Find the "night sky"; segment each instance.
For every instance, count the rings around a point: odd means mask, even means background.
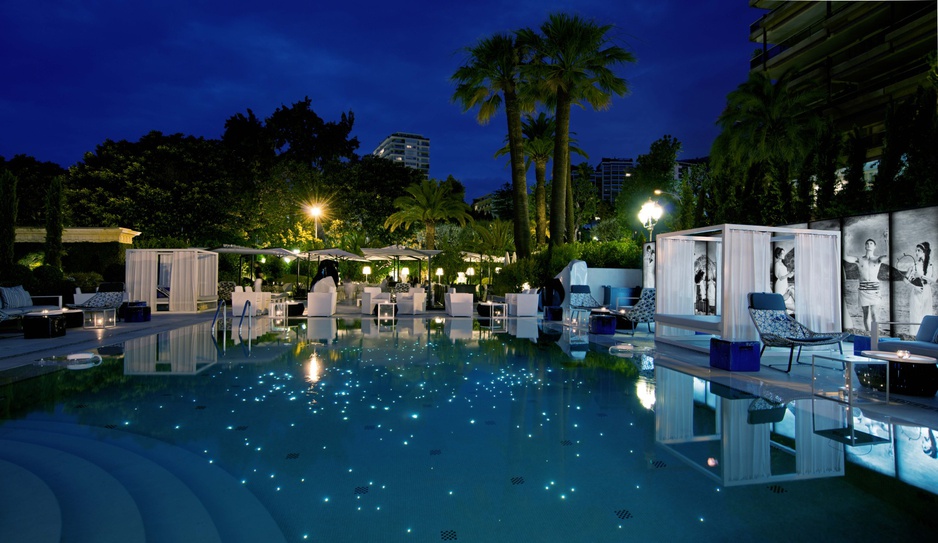
[[[0,4],[0,56],[3,76],[0,85],[0,156],[23,154],[69,167],[106,139],[135,141],[151,130],[219,139],[227,118],[250,109],[263,120],[279,107],[311,97],[313,110],[326,121],[337,120],[342,112],[353,110],[360,154],[369,154],[390,132],[415,132],[431,138],[431,177],[442,179],[451,174],[466,185],[468,198],[480,196],[510,180],[506,157],[493,159],[494,152],[503,145],[506,127],[503,114],[484,127],[451,100],[454,88],[450,78],[465,59],[462,49],[493,33],[540,26],[550,12],[564,11],[614,26],[613,39],[637,57],[637,63],[622,66],[617,73],[628,81],[631,93],[600,113],[574,107],[571,128],[593,166],[603,157],[635,158],[666,133],[683,142],[682,159],[706,156],[718,131],[715,125],[727,94],[747,78],[749,56],[759,45],[748,41],[748,26],[762,14],[745,0],[550,1],[542,0],[448,2],[444,0],[403,2],[290,0],[269,1],[163,0],[158,2],[115,0],[6,0]]]

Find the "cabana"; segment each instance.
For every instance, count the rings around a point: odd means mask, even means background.
[[[146,302],[154,311],[183,312],[192,312],[216,309],[218,300],[218,253],[196,249],[133,249],[126,251],[126,263],[125,282],[129,300]]]
[[[839,231],[816,230],[746,225],[725,224],[657,235],[657,257],[656,282],[657,288],[655,340],[708,352],[710,334],[726,339],[758,341],[759,335],[748,313],[747,296],[750,292],[771,292],[772,242],[793,241],[795,254],[794,274],[796,283],[795,310],[798,320],[815,331],[838,331],[842,330],[841,277],[841,235]],[[717,308],[716,315],[695,315],[695,290],[694,275],[695,245],[698,241],[715,244]]]

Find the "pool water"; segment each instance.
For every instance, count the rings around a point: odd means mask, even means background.
[[[797,480],[756,480],[751,484],[729,485],[692,464],[693,453],[659,443],[663,412],[670,405],[690,405],[694,436],[707,436],[718,423],[696,382],[689,386],[657,387],[657,380],[685,379],[653,368],[640,340],[634,356],[610,355],[607,348],[569,349],[579,339],[557,328],[522,334],[439,319],[399,319],[394,325],[367,320],[314,319],[283,322],[260,319],[248,339],[214,336],[208,325],[198,325],[104,349],[103,364],[81,371],[62,370],[4,387],[0,428],[0,467],[18,463],[44,481],[54,498],[33,480],[20,491],[0,489],[0,502],[53,504],[60,510],[62,541],[171,541],[186,533],[189,540],[360,542],[409,541],[691,541],[824,539],[898,540],[936,529],[935,494],[851,463],[834,476]],[[0,519],[0,541],[39,541],[43,531],[26,523],[55,527],[41,516]],[[97,508],[83,507],[70,494],[93,490],[102,496]],[[772,469],[793,470],[795,461],[775,454]],[[79,479],[70,486],[55,481],[70,474]],[[689,446],[714,440],[691,436]]]

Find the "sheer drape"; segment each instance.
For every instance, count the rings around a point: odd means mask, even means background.
[[[841,405],[831,401],[814,401],[806,399],[801,399],[794,402],[795,407],[796,469],[797,474],[812,475],[839,474],[844,472],[844,454],[843,445],[830,439],[815,434],[813,416],[826,420],[837,420],[842,417]]]
[[[795,235],[794,247],[795,253],[795,314],[798,320],[814,331],[842,331],[841,308],[840,236],[831,236],[829,231],[823,234],[799,233]]]
[[[689,239],[671,238],[660,238],[657,242],[657,260],[656,279],[657,293],[667,292],[666,296],[656,295],[656,313],[661,314],[693,315],[695,298],[694,269],[694,241]],[[673,327],[656,325],[656,336],[668,336],[693,334],[693,331]],[[668,269],[666,274],[664,269],[665,265]]]
[[[751,400],[739,400],[721,399],[723,438],[723,477],[725,483],[765,479],[771,476],[770,443],[770,424],[748,424],[748,410]]]
[[[169,312],[181,311],[192,312],[196,310],[196,301],[199,287],[198,280],[198,257],[195,251],[176,251],[171,276],[171,284],[169,306]]]
[[[215,299],[218,295],[218,255],[214,253],[203,254],[198,255],[199,290],[197,296],[201,299]]]
[[[131,301],[145,301],[150,308],[155,308],[157,285],[157,253],[153,251],[141,250],[126,250],[125,288]]]
[[[748,312],[748,293],[770,291],[770,232],[745,229],[727,228],[724,235],[722,276],[725,280],[722,291],[723,310],[722,317],[723,337],[739,340],[758,340],[759,336]]]
[[[665,442],[675,440],[686,440],[693,437],[694,382],[692,376],[673,371],[655,371],[656,393],[655,413],[656,427],[656,440]]]

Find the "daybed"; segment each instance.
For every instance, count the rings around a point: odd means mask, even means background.
[[[841,235],[839,231],[816,230],[776,227],[726,224],[715,226],[656,235],[658,265],[656,269],[656,341],[670,343],[705,352],[709,351],[709,337],[694,334],[700,332],[734,340],[758,340],[759,336],[748,310],[747,293],[771,291],[770,277],[772,242],[793,241],[796,254],[795,271],[797,279],[796,313],[798,320],[813,330],[841,330]],[[695,285],[694,281],[695,247],[696,243],[706,243],[708,252],[716,262],[716,315],[695,315]]]

